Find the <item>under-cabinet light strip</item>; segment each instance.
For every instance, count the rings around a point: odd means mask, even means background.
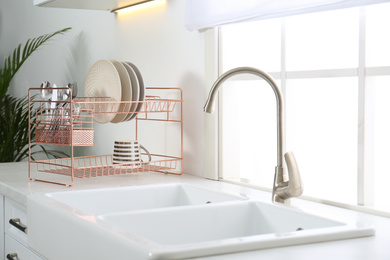
[[[111,12],[115,12],[125,9],[137,6],[139,6],[146,3],[151,2],[156,0],[144,0],[146,1],[137,2],[139,3],[132,4],[117,8],[111,10]]]

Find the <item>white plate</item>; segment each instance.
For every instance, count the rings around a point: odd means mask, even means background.
[[[141,109],[143,105],[143,101],[145,100],[145,88],[143,79],[141,74],[139,70],[135,65],[130,62],[126,62],[135,72],[136,73],[139,84],[139,101],[141,101],[142,102],[138,103],[135,113],[128,119],[126,120],[129,121],[135,118]]]
[[[139,87],[139,83],[138,78],[136,73],[130,65],[125,62],[122,62],[122,63],[126,69],[130,78],[132,86],[132,100],[130,101],[137,102],[139,101],[139,93],[140,95]],[[130,109],[129,108],[130,113],[127,114],[125,119],[123,120],[125,121],[129,121],[130,119],[136,111],[138,107],[138,103],[132,103]]]
[[[121,83],[119,75],[117,70],[113,64],[108,60],[99,60],[93,64],[88,73],[86,78],[84,92],[85,97],[110,97],[117,101],[121,101]],[[97,122],[102,123],[107,123],[111,121],[115,116],[117,111],[120,105],[104,104],[102,105],[94,105],[96,112],[101,114],[95,114],[93,119]],[[106,113],[100,113],[105,111]]]
[[[132,86],[129,75],[127,71],[127,70],[122,63],[116,60],[110,60],[116,68],[118,72],[120,78],[121,84],[122,94],[121,101],[131,101],[132,99],[132,92],[131,90]],[[113,123],[119,123],[125,120],[127,113],[125,113],[130,111],[130,104],[122,103],[119,107],[118,112],[115,116],[110,122]]]

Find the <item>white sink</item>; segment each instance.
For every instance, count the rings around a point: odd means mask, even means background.
[[[59,260],[78,259],[129,259],[136,260],[159,259],[180,259],[203,256],[294,245],[374,235],[374,229],[354,222],[329,219],[311,214],[290,206],[260,202],[248,199],[238,195],[208,190],[195,186],[182,184],[155,185],[135,186],[123,188],[73,191],[33,194],[28,197],[28,242],[30,247],[46,258]]]
[[[353,223],[347,223],[316,216],[290,207],[267,204],[253,201],[235,203],[162,210],[152,212],[130,212],[98,216],[98,221],[130,241],[136,240],[145,246],[150,259],[178,259],[261,249],[311,243],[374,235],[374,229],[367,227],[361,227]]]
[[[242,197],[196,187],[191,185],[181,184],[163,184],[159,185],[155,185],[133,186],[121,188],[111,188],[87,190],[58,192],[48,193],[44,195],[86,214],[98,214],[138,210],[143,210],[159,208],[206,204],[247,199]]]

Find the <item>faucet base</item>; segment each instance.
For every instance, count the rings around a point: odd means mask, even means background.
[[[285,187],[287,183],[285,180],[284,174],[284,170],[283,166],[276,166],[275,169],[274,182],[272,194],[272,202],[285,203],[287,203],[285,201],[289,199],[287,198],[282,198],[279,193],[278,191],[283,187]]]
[[[282,203],[288,205],[290,205],[290,199],[281,199],[280,197],[276,196],[273,198],[273,202],[276,203]]]
[[[299,197],[303,191],[303,187],[297,164],[294,156],[292,152],[287,152],[285,155],[288,171],[288,176],[289,177],[285,176],[285,172],[283,166],[277,166],[275,169],[275,174],[273,190],[273,194],[272,201],[274,202],[278,202],[286,204],[290,203],[289,199],[293,197]]]

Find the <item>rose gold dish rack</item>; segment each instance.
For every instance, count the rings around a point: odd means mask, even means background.
[[[70,99],[66,101],[53,101],[43,100],[39,94],[42,88],[30,88],[28,93],[29,101],[29,176],[30,180],[46,182],[70,186],[74,186],[74,178],[86,178],[152,171],[179,175],[183,173],[183,104],[182,92],[181,88],[166,88],[148,87],[146,91],[146,97],[144,101],[132,102],[121,102],[115,101],[108,97],[93,98],[89,97]],[[155,121],[176,123],[180,136],[178,141],[180,152],[176,155],[151,154],[153,161],[148,161],[114,164],[112,158],[112,154],[76,157],[74,155],[74,146],[93,146],[95,137],[94,124],[94,117],[98,115],[107,115],[112,113],[119,114],[133,115],[135,122],[135,139],[139,139],[139,126],[142,121]],[[31,156],[33,143],[41,145],[58,145],[70,147],[70,158],[35,160]],[[156,93],[165,92],[176,98],[161,98],[160,94],[148,95],[148,92]],[[35,139],[30,135],[35,128]],[[56,91],[67,90],[66,88],[57,88]]]

